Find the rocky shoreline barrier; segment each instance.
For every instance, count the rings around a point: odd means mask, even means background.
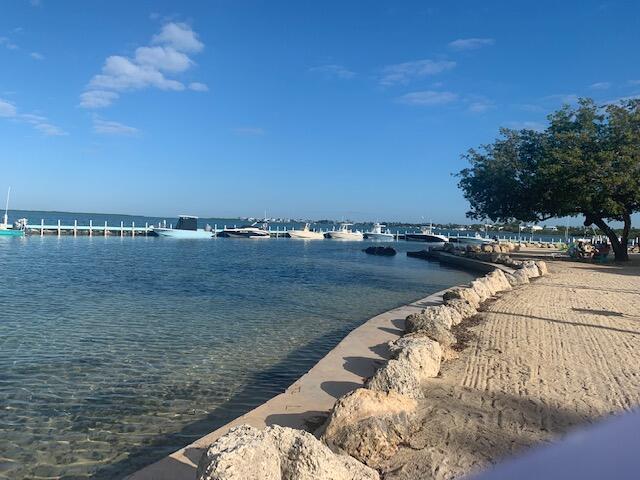
[[[262,430],[246,425],[236,426],[208,446],[198,463],[196,479],[201,480],[305,480],[310,479],[355,480],[371,480],[381,478],[379,472],[401,445],[411,444],[411,437],[417,427],[416,411],[426,383],[438,376],[442,363],[457,357],[456,346],[460,339],[455,335],[460,325],[474,318],[484,302],[548,273],[545,261],[513,260],[504,252],[471,252],[501,255],[487,259],[506,266],[503,270],[493,265],[490,272],[465,286],[454,287],[444,292],[441,304],[427,306],[406,318],[404,335],[388,343],[391,358],[373,373],[362,388],[355,389],[337,400],[327,421],[313,435],[305,431],[276,425]],[[465,252],[466,258],[474,258]]]

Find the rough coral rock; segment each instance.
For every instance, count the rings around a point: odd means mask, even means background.
[[[535,263],[538,268],[540,276],[543,276],[548,275],[549,271],[545,261],[539,260],[541,261],[536,261]]]
[[[417,405],[416,401],[392,391],[387,393],[360,388],[339,399],[336,403],[326,424],[322,439],[331,449],[339,453],[346,453],[366,464],[375,468],[395,454],[399,445],[409,439],[416,428],[413,418]]]
[[[385,366],[377,370],[367,384],[369,389],[385,392],[394,391],[412,398],[419,398],[423,396],[423,391],[422,387],[425,380],[437,376],[439,372],[443,353],[442,348],[439,343],[424,335],[407,335],[397,341],[390,344],[390,348],[395,358],[390,359]]]
[[[530,283],[528,273],[521,269],[520,270],[516,270],[513,274],[507,275],[507,278],[512,287],[515,287],[521,285]]]
[[[201,480],[315,480],[319,479],[344,480],[380,480],[377,472],[349,456],[335,454],[325,445],[309,433],[299,430],[278,426],[269,427],[264,430],[259,430],[248,425],[242,425],[232,429],[209,447],[200,460],[196,479]]]
[[[535,261],[531,260],[527,260],[523,262],[523,266],[522,269],[530,279],[535,278],[540,276],[540,273],[537,266]]]
[[[464,287],[455,287],[444,292],[443,299],[446,301],[454,299],[462,299],[467,301],[477,309],[481,301],[479,296],[472,288]]]
[[[443,346],[449,346],[454,344],[457,340],[443,321],[430,317],[420,317],[419,321],[412,327],[414,333],[411,333],[389,344],[392,352],[393,352],[397,349],[403,348],[416,336],[425,336],[439,343]]]
[[[445,304],[450,307],[458,311],[463,319],[469,318],[473,316],[477,313],[477,308],[473,306],[470,302],[464,299],[460,298],[454,298],[445,300]]]
[[[485,276],[485,278],[489,279],[496,293],[497,293],[513,289],[512,288],[505,275],[505,272],[499,269],[497,269],[490,273]]]
[[[482,278],[474,280],[471,284],[471,288],[476,292],[479,297],[481,302],[484,302],[492,296],[492,292],[486,286]]]
[[[420,330],[425,322],[433,320],[434,321],[442,323],[448,330],[453,325],[459,324],[462,320],[462,317],[458,311],[446,305],[436,305],[427,307],[420,313],[409,315],[405,321],[405,329],[407,333],[409,333]]]

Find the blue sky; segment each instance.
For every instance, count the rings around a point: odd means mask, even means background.
[[[637,2],[547,1],[526,2],[268,1],[233,0],[200,2],[6,0],[0,6],[0,189],[11,184],[14,208],[168,215],[191,213],[206,216],[262,215],[327,218],[463,221],[467,206],[451,174],[464,166],[460,156],[467,149],[493,140],[500,126],[541,128],[549,111],[584,95],[603,102],[640,94],[640,6]]]

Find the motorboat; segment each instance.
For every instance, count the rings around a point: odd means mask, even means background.
[[[383,241],[394,241],[394,234],[389,231],[391,230],[385,229],[386,225],[378,223],[375,223],[373,226],[371,231],[364,233],[364,238],[368,240]]]
[[[258,226],[258,222],[255,222],[249,226],[226,228],[221,232],[221,236],[232,238],[264,239],[270,238],[270,234],[267,228],[267,224],[263,222],[262,226]]]
[[[354,224],[348,223],[341,223],[338,230],[330,231],[326,233],[330,239],[340,240],[355,241],[360,241],[364,239],[363,233],[357,230],[353,231],[350,227]]]
[[[25,235],[26,225],[26,219],[21,219],[13,225],[8,225],[8,210],[9,200],[11,188],[9,187],[6,200],[5,211],[3,218],[3,221],[0,225],[0,236],[6,236],[21,237]]]
[[[460,245],[475,245],[492,244],[497,242],[492,239],[486,237],[482,237],[478,232],[473,236],[458,236],[449,238],[449,242]]]
[[[421,227],[419,232],[406,233],[404,238],[408,241],[417,241],[424,242],[433,246],[444,246],[444,242],[445,243],[449,241],[448,237],[433,232],[432,225]]]
[[[153,232],[160,237],[164,237],[182,239],[198,239],[213,238],[213,232],[209,230],[197,228],[197,223],[198,217],[185,215],[181,215],[175,228],[159,227],[153,227]]]
[[[306,240],[315,239],[324,239],[324,233],[320,232],[312,231],[310,228],[310,224],[306,223],[303,229],[297,230],[299,229],[293,229],[288,231],[290,238],[297,239],[302,239]]]

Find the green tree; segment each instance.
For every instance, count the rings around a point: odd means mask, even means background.
[[[591,99],[581,99],[577,107],[566,106],[548,116],[549,124],[545,131],[501,129],[500,136],[494,143],[469,150],[464,156],[471,165],[459,172],[459,185],[471,206],[468,217],[478,219],[489,218],[494,221],[509,222],[513,221],[538,222],[557,217],[584,215],[584,226],[595,225],[606,234],[612,245],[616,260],[628,260],[627,247],[632,214],[640,209],[640,100],[630,100],[599,107]],[[623,225],[621,237],[609,226],[609,221],[621,221]]]

